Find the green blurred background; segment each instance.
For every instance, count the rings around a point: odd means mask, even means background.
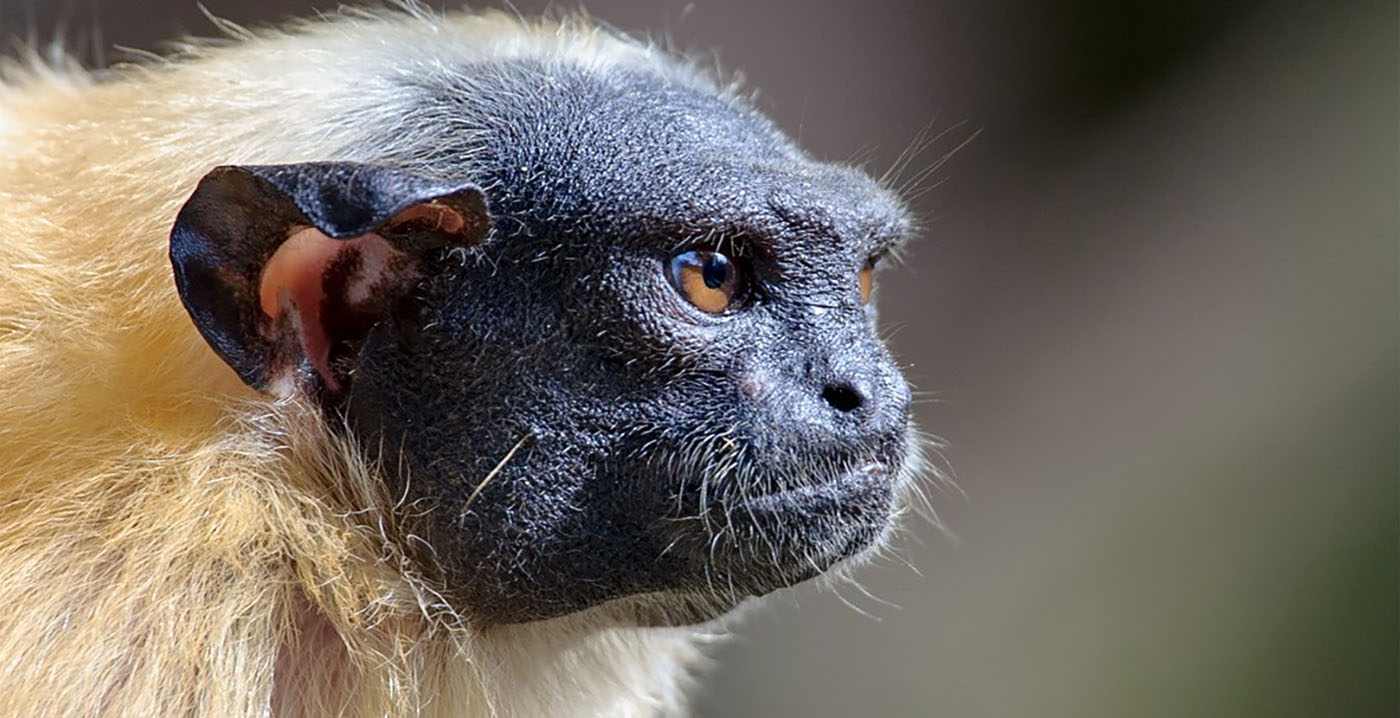
[[[902,271],[881,274],[879,303],[894,346],[924,398],[917,412],[923,428],[944,438],[958,489],[929,487],[943,527],[915,520],[894,559],[860,573],[865,591],[800,589],[751,613],[715,651],[716,663],[696,694],[700,716],[1165,717],[1400,716],[1400,538],[1397,534],[1400,220],[1400,17],[1394,3],[1188,0],[1146,4],[1105,0],[896,2],[707,0],[640,3],[592,0],[591,13],[628,31],[648,31],[691,51],[715,48],[722,67],[744,70],[765,109],[817,155],[886,171],[927,127],[933,135],[902,174],[926,229]],[[121,59],[115,45],[149,48],[180,32],[214,33],[192,0],[0,0],[0,34],[41,41],[60,36],[90,64]],[[241,22],[271,21],[334,2],[204,0],[210,12]],[[535,13],[544,3],[516,0],[514,7]]]

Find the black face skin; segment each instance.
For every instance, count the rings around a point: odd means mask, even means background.
[[[345,396],[327,405],[388,468],[392,495],[406,495],[406,528],[432,547],[421,555],[463,611],[483,625],[557,617],[610,602],[632,621],[673,623],[709,620],[744,600],[812,577],[874,545],[889,527],[908,470],[910,389],[875,333],[874,307],[861,302],[858,272],[906,235],[909,222],[898,202],[861,172],[812,162],[758,114],[651,74],[500,66],[468,88],[447,78],[422,79],[423,127],[482,117],[479,136],[432,136],[433,160],[414,169],[439,177],[464,177],[461,158],[469,156],[494,224],[488,237],[472,247],[428,250],[421,260],[422,281],[363,339]],[[711,315],[690,304],[668,279],[667,266],[678,251],[720,250],[731,258],[749,286],[727,313]]]
[[[906,453],[910,395],[905,381],[875,334],[873,310],[860,302],[858,271],[902,236],[908,224],[899,205],[862,173],[810,162],[762,118],[654,77],[549,71],[555,82],[480,112],[497,120],[476,163],[496,170],[482,178],[496,229],[477,253],[440,255],[425,273],[413,343],[389,323],[373,333],[362,354],[347,410],[358,431],[402,448],[385,464],[409,467],[408,496],[435,505],[420,524],[452,590],[474,614],[494,623],[542,619],[640,593],[684,594],[699,613],[682,620],[710,618],[742,599],[802,581],[871,545],[887,526]],[[730,313],[714,317],[690,305],[668,281],[667,263],[677,251],[714,247],[732,256],[749,280],[750,291]],[[473,102],[467,89],[427,87],[437,106]],[[539,67],[504,72],[503,83],[529,83]],[[464,510],[464,505],[487,475],[492,477]]]

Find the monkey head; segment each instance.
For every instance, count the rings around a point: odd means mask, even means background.
[[[392,129],[395,139],[308,164],[220,167],[205,177],[176,218],[170,249],[180,295],[202,335],[248,384],[274,395],[301,394],[317,403],[330,430],[349,434],[398,501],[401,541],[464,614],[484,625],[538,620],[593,609],[636,624],[708,621],[745,600],[810,578],[875,548],[891,528],[911,474],[910,389],[877,335],[871,272],[910,231],[902,203],[863,172],[813,161],[755,110],[694,77],[640,68],[599,68],[522,60],[459,68],[402,81],[413,105]]]

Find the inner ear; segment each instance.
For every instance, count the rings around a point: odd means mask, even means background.
[[[462,232],[467,222],[453,209],[439,205],[421,204],[404,209],[379,230],[348,239],[335,239],[313,226],[294,227],[263,268],[258,291],[260,309],[272,323],[281,344],[292,344],[311,366],[330,395],[342,395],[346,387],[347,361],[357,353],[362,339],[419,280],[417,255],[396,248],[384,235],[403,234],[415,227],[450,234]]]
[[[279,394],[302,391],[335,401],[344,395],[363,339],[418,284],[423,255],[445,247],[480,243],[491,226],[482,192],[473,185],[438,181],[379,166],[341,163],[313,163],[305,165],[221,167],[205,177],[181,210],[172,230],[170,252],[179,293],[195,324],[212,348],[252,387]]]

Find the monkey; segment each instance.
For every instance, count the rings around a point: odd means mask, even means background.
[[[406,2],[254,31],[226,25],[230,40],[185,43],[169,54],[90,73],[36,65],[9,68],[0,89],[0,553],[0,716],[684,716],[687,692],[725,618],[785,587],[843,575],[887,547],[909,503],[921,462],[906,379],[876,331],[873,272],[915,233],[902,199],[859,168],[814,160],[760,113],[737,84],[687,58],[573,15],[531,20],[499,12],[440,12]]]

